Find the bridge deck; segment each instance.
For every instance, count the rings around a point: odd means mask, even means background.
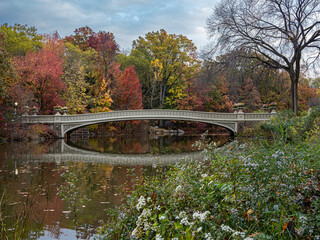
[[[86,114],[70,115],[49,115],[27,116],[21,116],[21,122],[29,124],[41,123],[48,124],[52,124],[56,126],[61,126],[59,135],[63,135],[67,132],[80,127],[93,124],[105,122],[116,121],[141,120],[177,120],[201,122],[223,126],[234,132],[237,132],[237,123],[241,122],[262,121],[269,120],[277,114],[275,113],[229,113],[207,112],[193,111],[177,110],[155,109],[147,109],[143,110],[128,110]]]

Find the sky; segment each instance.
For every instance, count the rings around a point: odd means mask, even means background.
[[[168,33],[181,34],[191,39],[200,51],[209,42],[208,35],[206,31],[206,20],[211,14],[215,5],[218,0],[111,0],[0,0],[0,25],[7,22],[10,26],[16,23],[24,24],[38,28],[38,33],[50,34],[57,30],[61,37],[63,37],[74,34],[74,30],[81,27],[88,26],[96,32],[101,31],[112,32],[123,51],[127,51],[131,49],[132,41],[136,39],[140,36],[144,37],[146,33],[165,29]]]

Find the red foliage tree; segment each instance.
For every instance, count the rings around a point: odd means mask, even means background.
[[[65,86],[61,80],[61,76],[63,73],[63,66],[62,68],[63,59],[61,55],[63,46],[59,40],[49,39],[43,49],[38,52],[28,52],[25,57],[17,58],[14,59],[16,72],[19,80],[13,85],[11,89],[16,99],[20,99],[21,104],[37,105],[41,113],[46,114],[53,113],[53,106],[64,104],[60,97],[62,91],[64,90]],[[17,96],[19,93],[14,89],[24,89],[19,92],[25,92],[24,96]],[[28,99],[24,99],[27,95],[32,96]]]
[[[119,46],[116,42],[112,33],[108,32],[101,31],[97,33],[93,33],[88,39],[88,46],[94,49],[101,54],[106,61],[108,61],[112,60],[119,51]]]
[[[130,68],[126,68],[124,72],[118,77],[114,77],[114,86],[112,90],[112,94],[113,102],[114,109],[121,110],[138,109],[142,109],[142,91],[140,83],[133,66],[128,67]],[[120,69],[119,68],[119,64],[113,66],[113,71],[119,73]],[[117,76],[118,74],[113,75]]]
[[[64,40],[73,44],[79,47],[80,49],[85,51],[86,50],[90,47],[89,44],[89,39],[94,33],[94,32],[90,27],[86,26],[85,27],[77,28],[76,28],[74,32],[75,34],[76,35],[66,36]]]
[[[192,84],[186,88],[184,92],[185,92],[186,96],[182,99],[181,100],[177,100],[178,105],[177,106],[178,109],[183,110],[200,111],[204,111],[205,106],[203,104],[209,100],[207,96],[209,91],[205,88],[198,87],[193,84]]]
[[[98,59],[99,65],[101,69],[104,73],[104,77],[105,79],[109,79],[108,83],[110,88],[114,87],[113,86],[113,79],[112,72],[114,71],[109,69],[113,67],[112,64],[114,62],[115,58],[119,51],[119,46],[116,42],[113,34],[108,32],[101,31],[97,33],[93,33],[88,39],[88,46],[94,49],[98,52]]]

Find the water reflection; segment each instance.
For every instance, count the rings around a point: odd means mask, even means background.
[[[77,147],[66,144],[62,141],[47,142],[42,144],[33,142],[25,143],[9,143],[0,145],[0,193],[2,222],[7,226],[1,232],[0,239],[19,237],[23,239],[93,239],[96,229],[107,216],[104,209],[112,208],[121,203],[121,192],[118,186],[123,186],[129,190],[134,183],[134,179],[146,174],[156,173],[154,164],[170,164],[183,155],[184,149],[189,149],[192,140],[184,140],[180,142],[172,141],[172,139],[163,139],[163,144],[154,140],[127,138],[120,138],[111,139],[100,139],[74,140],[72,144],[77,144]],[[187,153],[186,156],[196,156],[196,153]],[[161,155],[155,156],[150,153],[156,153]],[[119,151],[125,154],[114,154]],[[135,176],[128,174],[133,172]],[[165,155],[159,153],[170,153]]]
[[[50,154],[57,154],[61,142],[43,144],[29,143],[18,143],[0,145],[0,193],[3,198],[1,205],[2,218],[6,225],[6,232],[2,231],[0,239],[5,239],[7,235],[11,240],[15,234],[27,239],[57,239],[67,235],[67,239],[73,239],[66,229],[71,229],[76,239],[90,239],[94,234],[95,229],[107,216],[103,210],[119,204],[121,199],[119,191],[116,187],[131,181],[131,176],[127,175],[128,169],[134,169],[138,177],[142,174],[142,166],[114,166],[106,164],[66,161],[40,161]],[[66,186],[70,191],[63,196],[59,192],[62,186]],[[81,205],[74,207],[81,199]],[[72,178],[67,178],[67,174],[72,174]],[[32,155],[36,160],[30,160]]]
[[[195,142],[200,140],[201,136],[199,135],[193,135],[181,136],[175,135],[158,137],[160,136],[138,135],[130,135],[128,136],[120,135],[118,136],[114,136],[107,138],[98,137],[94,138],[74,138],[69,140],[68,144],[75,147],[88,150],[104,153],[136,154],[141,154],[148,153],[153,155],[179,153],[187,153],[191,152],[198,151],[198,147],[194,146]],[[229,135],[208,135],[206,138],[212,141],[214,141],[222,145],[229,141]]]

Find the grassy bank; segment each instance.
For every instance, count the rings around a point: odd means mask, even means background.
[[[114,210],[111,219],[101,230],[101,238],[112,239],[248,239],[320,239],[320,145],[317,137],[319,133],[318,116],[314,115],[311,123],[306,117],[294,119],[299,125],[290,124],[281,117],[263,126],[263,131],[269,132],[274,138],[272,145],[266,142],[238,145],[219,151],[214,150],[214,146],[208,144],[204,152],[206,161],[201,163],[197,162],[187,162],[172,167],[162,174],[139,180],[133,192],[123,194],[123,205]]]

